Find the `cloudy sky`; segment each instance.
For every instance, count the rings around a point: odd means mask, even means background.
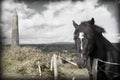
[[[15,8],[17,9],[19,19],[19,30],[20,44],[36,44],[47,43],[66,42],[74,42],[73,37],[74,28],[72,24],[72,20],[75,20],[76,22],[76,23],[80,24],[80,22],[86,20],[90,20],[93,16],[95,20],[95,24],[96,24],[103,27],[106,31],[106,32],[104,35],[109,41],[114,42],[118,42],[120,39],[120,34],[119,34],[117,8],[116,3],[111,5],[111,3],[101,4],[97,1],[99,0],[92,0],[78,1],[72,2],[71,0],[61,1],[44,1],[38,0],[34,1],[21,1],[17,2],[17,3],[12,0],[5,0],[3,1],[2,2],[2,13],[0,25],[2,26],[2,32],[5,38],[4,41],[6,43],[11,43],[11,31],[12,25],[11,27],[12,21],[12,17],[13,13],[12,13]]]

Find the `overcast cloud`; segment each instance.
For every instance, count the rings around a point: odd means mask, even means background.
[[[74,20],[79,24],[81,23],[79,22],[86,20],[90,20],[93,16],[95,19],[95,24],[102,26],[106,31],[107,33],[103,35],[112,42],[118,42],[118,41],[120,38],[118,32],[118,24],[117,20],[113,15],[108,9],[106,5],[97,6],[99,5],[97,0],[87,0],[82,2],[80,1],[75,2],[67,1],[56,2],[44,3],[41,5],[36,2],[34,3],[28,4],[23,2],[21,3],[16,3],[12,0],[6,0],[2,2],[2,19],[1,23],[2,27],[2,31],[5,37],[7,38],[4,40],[6,43],[10,43],[11,41],[11,29],[12,11],[16,8],[18,12],[19,22],[19,27],[20,43],[23,44],[33,44],[47,43],[62,42],[74,42],[73,40],[73,36],[74,28],[72,24],[72,20]],[[40,7],[40,11],[39,9],[38,7]]]

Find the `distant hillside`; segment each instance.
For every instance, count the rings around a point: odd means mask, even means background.
[[[58,43],[44,44],[22,44],[20,45],[21,47],[28,46],[34,47],[40,49],[44,52],[53,52],[53,51],[67,53],[75,53],[76,52],[75,45],[74,43],[66,42],[68,43],[64,42],[60,42]],[[112,43],[113,45],[114,46],[119,49],[120,49],[120,43]],[[10,46],[9,44],[8,46]]]
[[[53,52],[54,51],[66,53],[66,52],[71,53],[75,53],[76,51],[75,52],[75,47],[74,43],[54,43],[50,44],[25,44],[20,46],[30,46],[35,47],[42,50],[42,51],[47,52]],[[120,43],[112,43],[115,47],[119,48],[120,47]]]
[[[44,52],[53,52],[53,51],[65,53],[74,53],[75,52],[75,48],[74,44],[70,43],[72,44],[60,44],[54,43],[56,44],[36,44],[38,45],[34,44],[36,45],[33,44],[21,45],[21,47],[28,46],[36,47],[36,48],[40,49]]]

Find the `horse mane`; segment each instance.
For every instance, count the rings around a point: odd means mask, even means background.
[[[101,27],[97,25],[94,25],[95,30],[99,33],[104,33],[105,32],[104,28]]]
[[[100,37],[99,38],[100,42],[102,42],[105,46],[106,49],[111,51],[112,50],[120,51],[114,46],[113,45],[113,44],[105,38],[102,34],[102,33],[106,33],[105,32],[104,28],[101,27],[97,25],[94,25],[94,31],[96,35],[96,38]]]

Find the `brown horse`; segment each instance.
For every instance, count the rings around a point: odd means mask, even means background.
[[[102,28],[96,25],[95,26],[95,21],[93,17],[91,20],[82,22],[79,25],[73,21],[73,25],[75,28],[74,35],[74,39],[76,48],[77,56],[77,63],[80,68],[87,68],[89,72],[90,76],[90,79],[93,80],[93,74],[91,73],[92,69],[93,59],[97,58],[98,59],[109,62],[116,63],[120,63],[120,55],[118,50],[101,34],[106,31]],[[105,64],[104,62],[100,62],[99,60],[98,64],[98,68],[97,77],[98,80],[109,80],[118,79],[120,80],[120,75],[118,71],[119,71],[120,66],[118,65]]]

